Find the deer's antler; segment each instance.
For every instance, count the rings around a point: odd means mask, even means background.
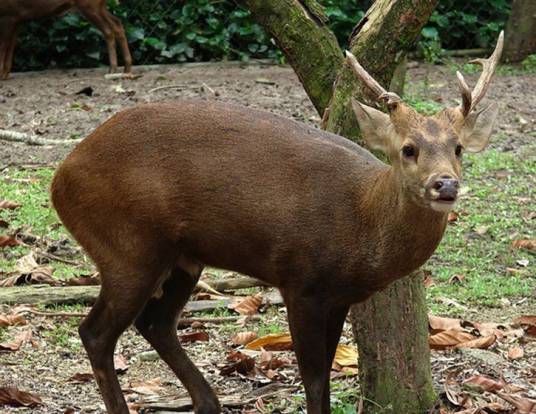
[[[354,55],[350,51],[345,51],[346,55],[347,61],[354,72],[364,85],[370,89],[374,94],[376,99],[385,101],[388,107],[391,107],[391,105],[402,101],[402,100],[396,93],[392,92],[387,92],[359,63]]]
[[[458,70],[456,73],[460,90],[462,95],[462,102],[460,109],[463,115],[466,116],[470,113],[485,95],[489,86],[492,77],[499,62],[502,53],[504,42],[504,32],[501,30],[496,47],[492,55],[487,59],[474,59],[468,63],[476,63],[482,65],[482,73],[472,92],[470,90],[462,74]]]

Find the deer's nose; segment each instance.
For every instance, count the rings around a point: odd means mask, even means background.
[[[447,201],[451,200],[455,200],[457,196],[459,187],[459,180],[447,175],[443,175],[434,181],[432,188],[438,191],[439,195],[438,199]]]

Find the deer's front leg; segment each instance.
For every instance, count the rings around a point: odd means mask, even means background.
[[[326,390],[325,384],[329,374],[330,368],[327,363],[328,350],[326,342],[328,315],[329,311],[324,304],[324,300],[313,295],[308,295],[302,291],[282,292],[287,307],[288,319],[300,372],[305,390],[308,414],[329,414],[329,408],[323,408],[324,394]]]

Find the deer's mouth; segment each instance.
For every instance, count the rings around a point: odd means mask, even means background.
[[[444,204],[455,203],[456,201],[456,197],[452,195],[449,195],[445,196],[441,196],[437,198],[434,200],[433,201]]]
[[[450,212],[454,207],[456,203],[456,198],[454,197],[440,197],[442,198],[438,198],[431,200],[430,205],[433,210],[440,212]]]

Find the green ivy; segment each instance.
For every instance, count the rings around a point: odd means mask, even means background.
[[[271,39],[254,20],[249,12],[239,7],[232,0],[109,0],[109,6],[111,11],[123,20],[135,64],[170,63],[215,60],[246,60],[252,58],[280,59],[281,55]],[[20,33],[14,61],[15,70],[32,70],[55,66],[68,67],[89,67],[108,63],[106,45],[99,31],[78,14],[68,14],[63,17],[25,24]],[[420,45],[425,57],[433,62],[440,53],[442,48],[486,47],[493,44],[509,13],[509,2],[505,0],[439,0],[439,5],[421,34]],[[330,24],[342,47],[346,47],[348,38],[354,27],[371,4],[373,0],[320,0]]]

